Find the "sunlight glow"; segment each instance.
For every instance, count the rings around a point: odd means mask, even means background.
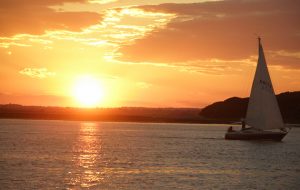
[[[73,95],[75,99],[76,99],[80,106],[85,107],[94,107],[101,103],[103,99],[104,95],[104,90],[103,86],[99,80],[91,76],[87,75],[88,76],[83,76],[78,78],[75,83],[75,85],[73,91]]]

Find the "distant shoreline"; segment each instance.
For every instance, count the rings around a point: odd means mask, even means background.
[[[227,124],[234,125],[238,124],[246,109],[247,99],[231,98],[222,102],[217,102],[202,109],[200,108],[158,108],[136,107],[103,108],[83,108],[61,107],[30,106],[26,106],[15,104],[0,104],[0,119],[17,119],[40,120],[53,120],[76,121],[86,121],[109,122],[132,122],[155,123],[172,123],[195,124]],[[293,127],[300,127],[298,116],[295,111],[294,117],[288,117],[285,121]],[[285,93],[280,96],[287,96],[288,101],[295,92],[293,93]],[[288,110],[284,108],[283,116],[292,111],[297,109]]]
[[[56,120],[79,121],[91,121],[124,122],[143,122],[147,123],[151,122],[160,123],[207,123],[199,114],[202,109],[196,108],[150,108],[132,107],[110,108],[74,108],[54,107],[32,106],[25,106],[13,104],[7,104],[5,105],[0,105],[0,119],[22,119],[45,120]]]

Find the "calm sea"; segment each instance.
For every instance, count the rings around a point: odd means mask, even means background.
[[[224,140],[223,136],[228,126],[224,125],[190,124],[165,124],[92,122],[24,120],[0,120],[0,189],[150,189],[273,189],[300,189],[300,128],[293,128],[289,134],[281,142],[259,141],[232,141]]]

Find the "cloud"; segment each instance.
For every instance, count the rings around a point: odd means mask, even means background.
[[[48,30],[64,30],[79,31],[83,28],[94,24],[100,21],[102,17],[100,14],[92,12],[60,12],[50,8],[50,6],[58,5],[69,2],[79,2],[83,3],[88,1],[86,0],[31,0],[30,2],[22,0],[2,0],[0,3],[0,9],[1,13],[0,18],[0,26],[1,24],[0,36],[11,36],[24,33],[29,34],[41,34]]]
[[[49,70],[45,68],[24,68],[23,70],[19,71],[20,74],[28,76],[32,78],[37,78],[41,79],[49,77],[52,77],[56,75],[56,73],[54,72],[47,71]]]
[[[85,28],[80,31],[58,30],[45,31],[44,33],[39,35],[27,34],[17,34],[11,37],[0,37],[0,48],[7,48],[19,46],[20,47],[33,47],[39,45],[43,46],[44,49],[50,49],[54,47],[58,41],[61,45],[62,41],[74,42],[85,46],[101,48],[105,53],[104,60],[111,61],[120,55],[117,51],[120,45],[130,44],[137,39],[142,38],[150,32],[162,27],[171,20],[174,16],[173,14],[157,13],[151,13],[135,8],[126,7],[124,8],[109,9],[103,14],[102,21]]]
[[[136,82],[136,86],[139,88],[143,89],[147,89],[151,87],[152,85],[152,84],[145,82]]]
[[[116,2],[119,0],[89,0],[89,3],[95,3],[100,4],[104,4]]]
[[[290,52],[283,50],[279,50],[281,51],[269,51],[266,53],[270,56],[266,58],[270,58],[272,65],[277,66],[281,66],[287,69],[296,69],[300,70],[300,51],[298,52]],[[268,61],[267,61],[268,63],[270,62]]]
[[[246,59],[227,60],[215,59],[210,59],[196,60],[181,62],[173,62],[169,63],[163,62],[140,62],[136,63],[136,62],[114,60],[114,62],[119,64],[136,65],[136,64],[143,65],[147,65],[155,67],[168,68],[183,72],[197,73],[205,75],[219,75],[217,76],[225,75],[229,76],[230,75],[237,75],[246,68],[248,69],[253,67],[255,66],[257,62],[256,57],[251,56],[250,58]]]
[[[170,13],[178,15],[166,27],[154,31],[144,38],[137,40],[132,44],[123,46],[118,50],[121,54],[120,60],[124,61],[143,62],[162,62],[171,63],[210,59],[214,58],[224,60],[246,59],[253,55],[257,55],[257,48],[256,33],[262,36],[265,49],[272,51],[285,51],[293,53],[300,51],[300,27],[299,23],[300,13],[298,9],[300,2],[289,0],[285,1],[277,0],[248,1],[236,0],[222,1],[187,4],[167,4],[138,6],[145,11],[156,12]]]

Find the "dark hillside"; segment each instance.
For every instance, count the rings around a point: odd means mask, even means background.
[[[241,118],[245,117],[246,113],[247,106],[249,98],[243,98],[233,97],[221,102],[217,102],[210,105],[202,109],[200,113],[201,116],[207,119],[212,119],[217,121],[230,122],[240,121]],[[282,93],[276,96],[278,101],[279,106],[285,123],[300,123],[300,91],[296,92],[288,92]]]

